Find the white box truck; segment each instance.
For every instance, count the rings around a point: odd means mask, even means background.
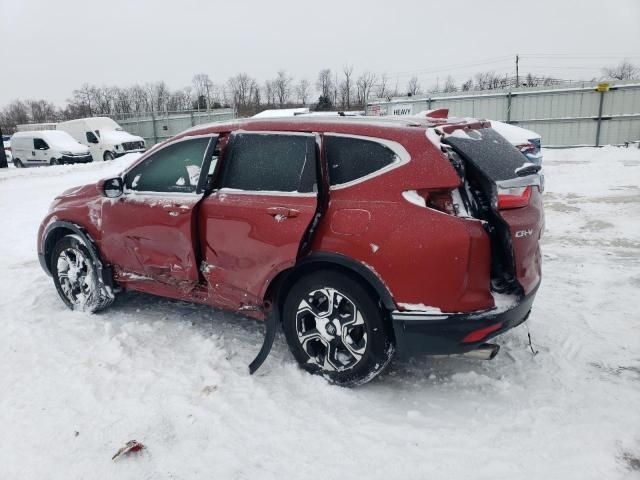
[[[142,137],[132,135],[122,129],[122,127],[113,120],[107,117],[93,117],[89,118],[79,119],[63,122],[57,124],[57,129],[67,132],[76,140],[89,148],[93,157],[94,161],[111,160],[127,153],[140,152],[145,152],[145,143]]]

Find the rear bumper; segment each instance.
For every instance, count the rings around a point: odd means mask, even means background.
[[[506,310],[498,312],[494,310],[473,313],[437,314],[430,312],[408,311],[395,311],[391,313],[396,343],[396,348],[400,355],[406,357],[419,354],[442,355],[459,354],[474,350],[488,340],[524,322],[528,318],[539,284],[528,294],[520,298],[516,304]],[[474,341],[468,342],[462,342],[470,333],[485,329],[487,333]]]

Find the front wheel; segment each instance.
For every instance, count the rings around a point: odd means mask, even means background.
[[[104,161],[110,161],[114,159],[114,156],[112,152],[108,151],[104,153]]]
[[[51,158],[50,161],[50,165],[52,166],[59,165],[60,163],[57,159],[53,158]]]
[[[98,268],[89,249],[78,235],[67,235],[59,240],[54,247],[51,259],[51,270],[55,286],[59,295],[63,301],[70,309],[94,312],[104,309],[112,303],[114,299],[112,292],[106,287],[98,276]]]
[[[347,275],[326,269],[299,279],[288,293],[284,303],[282,314],[283,329],[290,349],[302,368],[312,373],[321,374],[333,383],[344,386],[353,386],[368,382],[381,372],[391,360],[394,350],[389,324],[382,308],[378,306],[376,297],[359,282]]]

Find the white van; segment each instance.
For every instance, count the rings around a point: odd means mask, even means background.
[[[93,117],[68,121],[57,124],[57,129],[67,132],[76,140],[89,148],[95,161],[110,160],[127,153],[138,152],[145,152],[145,143],[143,138],[132,135],[126,132],[113,120],[107,117]]]
[[[89,149],[75,140],[66,132],[55,130],[44,130],[40,131],[24,131],[15,133],[11,138],[11,146],[13,157],[13,162],[16,167],[25,167],[75,163],[87,163],[93,161]]]

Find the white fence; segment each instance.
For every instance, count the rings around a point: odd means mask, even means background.
[[[610,84],[609,91],[597,91],[597,83],[586,83],[579,87],[546,87],[535,89],[511,89],[502,91],[462,92],[386,100],[377,100],[367,103],[367,115],[412,115],[424,110],[448,108],[450,116],[484,118],[508,122],[537,132],[542,135],[544,146],[567,146],[623,144],[640,140],[640,83],[621,83]]]

